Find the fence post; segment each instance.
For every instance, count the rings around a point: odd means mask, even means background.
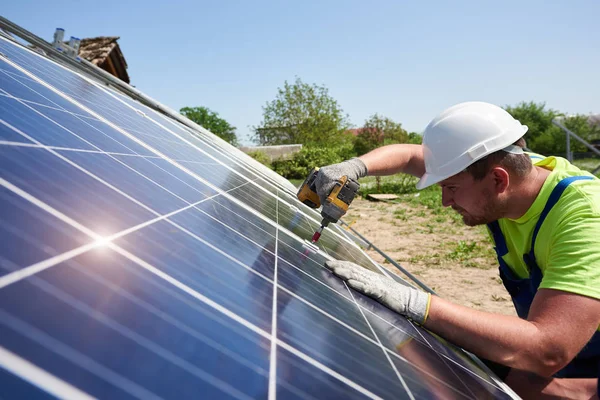
[[[567,132],[565,136],[566,136],[566,157],[568,161],[572,163],[572,154],[570,148],[570,134]]]

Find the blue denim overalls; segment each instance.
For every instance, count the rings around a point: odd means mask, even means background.
[[[498,259],[500,276],[505,287],[511,296],[518,315],[521,319],[526,319],[534,297],[542,280],[542,272],[537,264],[534,249],[537,235],[545,219],[552,208],[558,201],[564,191],[572,182],[579,180],[594,179],[588,176],[573,176],[561,180],[552,191],[534,229],[529,253],[522,256],[529,269],[529,277],[524,279],[517,278],[502,257],[509,252],[503,234],[497,221],[491,222],[488,226],[494,238],[496,255]],[[597,331],[589,342],[575,358],[566,366],[553,376],[563,378],[569,377],[588,378],[598,377],[600,373],[600,332]]]

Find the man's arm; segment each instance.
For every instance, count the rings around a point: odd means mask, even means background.
[[[400,172],[410,174],[420,178],[425,172],[425,167],[422,146],[410,144],[394,144],[381,147],[359,157],[364,163],[368,170],[368,174],[372,176],[391,175]]]
[[[389,175],[401,172],[420,177],[425,173],[425,168],[423,158],[422,145],[399,144],[380,147],[358,158],[354,158],[340,163],[321,167],[315,182],[316,187],[321,203],[325,203],[327,197],[336,183],[343,175],[356,180],[367,175]]]
[[[568,364],[590,339],[600,324],[600,300],[557,290],[541,289],[537,292],[531,307],[528,321],[517,317],[494,314],[475,310],[452,303],[436,296],[432,297],[428,317],[424,326],[443,337],[477,355],[514,368],[533,372],[542,376],[550,376]]]
[[[550,376],[568,364],[591,338],[600,324],[600,300],[568,292],[551,289],[539,289],[530,308],[529,321],[513,316],[500,315],[475,310],[455,304],[436,296],[432,296],[371,271],[350,262],[331,260],[324,263],[333,273],[347,282],[348,286],[375,299],[391,309],[411,319],[452,342],[479,356],[513,368],[532,372],[542,376]]]

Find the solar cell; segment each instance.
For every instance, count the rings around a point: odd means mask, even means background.
[[[375,270],[380,268],[335,225],[323,236],[319,249],[305,246],[319,221],[318,213],[297,202],[289,184],[201,129],[197,133],[141,104],[6,39],[0,38],[0,238],[0,396],[32,398],[55,396],[118,398],[393,398],[511,398],[511,393],[462,352],[366,297],[352,291],[322,266],[327,258],[348,259]]]

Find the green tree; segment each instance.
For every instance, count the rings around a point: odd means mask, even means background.
[[[525,136],[528,147],[533,151],[546,155],[553,155],[566,156],[566,135],[564,131],[552,123],[553,118],[564,117],[564,113],[546,107],[545,103],[526,102],[522,102],[514,106],[508,106],[504,108],[515,118],[523,124],[528,126],[528,130]],[[563,119],[564,125],[585,140],[588,141],[597,137],[599,133],[598,127],[590,125],[586,116],[582,115],[574,115]],[[586,147],[573,139],[571,142],[571,151],[578,152],[583,152],[587,151]]]
[[[408,143],[411,144],[422,144],[422,136],[420,133],[414,132],[410,132],[408,135]]]
[[[180,110],[181,114],[197,124],[203,127],[234,146],[238,145],[237,137],[235,132],[236,128],[230,124],[224,119],[220,117],[218,113],[213,111],[206,107],[200,106],[202,107],[185,107]]]
[[[301,144],[311,146],[340,145],[352,140],[351,135],[345,134],[350,125],[348,119],[336,101],[329,94],[328,89],[324,86],[312,85],[302,82],[301,78],[296,78],[295,82],[290,84],[286,80],[283,88],[278,88],[277,96],[273,101],[267,102],[263,109],[263,119],[259,125],[253,127],[255,141],[262,145]]]
[[[402,128],[401,124],[394,121],[386,117],[375,114],[368,118],[360,129],[355,141],[355,150],[357,154],[361,155],[383,145],[398,143],[407,143],[409,139],[408,133]]]
[[[560,150],[559,142],[564,142],[564,134],[559,128],[552,124],[552,119],[560,115],[558,111],[551,109],[547,109],[545,103],[536,103],[532,101],[530,102],[522,102],[514,106],[504,107],[510,114],[524,125],[528,125],[528,130],[525,136],[528,147],[534,151],[546,154],[557,154]]]

